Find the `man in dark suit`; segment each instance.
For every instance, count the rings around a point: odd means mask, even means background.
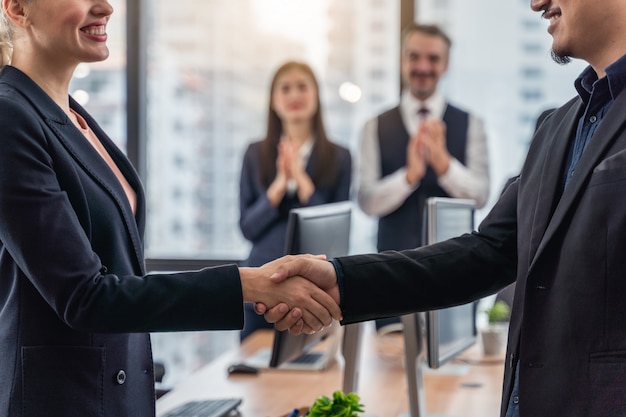
[[[291,275],[305,275],[327,289],[341,305],[345,323],[444,307],[467,302],[495,292],[516,281],[507,353],[501,415],[529,417],[610,417],[626,415],[626,204],[622,192],[626,186],[626,12],[626,0],[531,0],[531,8],[549,22],[548,31],[553,37],[553,55],[558,62],[574,57],[586,60],[590,65],[576,81],[577,96],[545,117],[537,130],[519,177],[508,186],[477,232],[419,249],[339,258],[331,262],[298,260],[279,269],[278,279]],[[267,314],[280,328],[292,325],[291,320],[271,311]]]

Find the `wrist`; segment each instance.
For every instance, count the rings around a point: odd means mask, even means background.
[[[432,161],[432,164],[433,168],[438,176],[444,175],[448,170],[450,165],[450,156],[447,154],[437,159]]]
[[[256,279],[254,275],[254,269],[246,267],[239,267],[239,273],[242,291],[242,297],[244,302],[254,302],[258,301],[258,295],[255,287],[252,281]]]
[[[419,180],[416,175],[412,170],[408,169],[407,168],[405,175],[405,180],[408,185],[412,187],[416,186]]]

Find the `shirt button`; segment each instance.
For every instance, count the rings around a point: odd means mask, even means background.
[[[589,118],[589,122],[591,123],[595,123],[597,121],[597,117],[594,115],[593,115]]]
[[[118,385],[122,385],[125,383],[126,379],[126,375],[124,370],[120,370],[116,373],[115,377],[115,381]]]
[[[519,396],[514,396],[513,399],[513,403],[517,405],[518,403],[519,405]]]

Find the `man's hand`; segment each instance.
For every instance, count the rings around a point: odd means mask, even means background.
[[[340,300],[336,274],[332,264],[322,259],[304,255],[291,257],[287,262],[281,263],[276,271],[271,278],[274,282],[284,282],[303,277],[309,280],[320,288],[327,292],[338,306]],[[315,330],[300,321],[298,317],[298,311],[295,309],[289,312],[284,305],[279,305],[274,308],[267,309],[267,306],[258,304],[254,307],[259,314],[264,314],[266,320],[271,323],[275,323],[277,330],[289,330],[291,334],[308,333]],[[341,317],[335,317],[336,319],[341,320]]]
[[[443,121],[434,119],[428,119],[420,125],[418,136],[425,150],[425,154],[428,162],[438,176],[445,174],[449,167],[451,157],[446,146],[446,126]]]
[[[318,331],[331,324],[333,318],[339,320],[341,316],[341,311],[335,298],[313,282],[300,276],[294,276],[289,279],[277,273],[282,265],[290,264],[292,260],[297,259],[316,261],[324,264],[328,263],[334,275],[334,270],[328,262],[309,255],[296,257],[292,256],[287,256],[266,264],[259,268],[240,268],[240,273],[244,300],[263,304],[267,308],[279,307],[274,313],[283,312],[282,317],[289,317],[282,324],[289,323],[302,331],[311,332]],[[300,310],[288,316],[288,309],[296,308]],[[294,315],[299,318],[294,320]],[[291,265],[287,271],[291,271]],[[275,276],[271,280],[269,276]],[[336,299],[338,300],[338,289]],[[302,323],[297,322],[302,319]]]
[[[426,172],[426,158],[424,152],[425,150],[423,142],[420,138],[420,130],[416,134],[411,137],[407,146],[406,155],[407,155],[406,168],[406,182],[414,187],[424,176]]]

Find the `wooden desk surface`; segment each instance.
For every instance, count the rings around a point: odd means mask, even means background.
[[[261,348],[271,346],[272,331],[257,331],[245,340],[240,348],[227,352],[200,370],[157,401],[157,416],[162,416],[168,411],[188,400],[231,397],[242,397],[243,401],[239,408],[242,417],[278,417],[287,414],[294,408],[311,406],[318,395],[332,396],[332,392],[342,387],[342,358],[325,371],[262,370],[256,375],[228,375],[226,369],[232,363],[243,361]],[[497,417],[499,413],[503,370],[503,358],[483,358],[480,345],[476,345],[458,359],[438,370],[424,370],[424,383],[426,411],[430,414],[459,417]],[[369,322],[364,328],[362,347],[360,373],[357,392],[365,406],[365,416],[396,417],[408,412],[407,385],[404,366],[404,343],[401,335],[378,336]]]

